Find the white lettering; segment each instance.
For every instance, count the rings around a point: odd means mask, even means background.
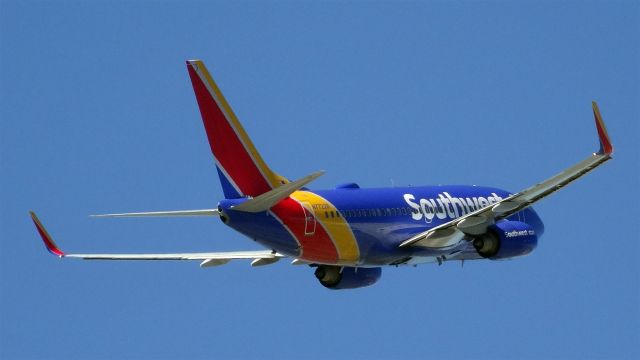
[[[405,201],[412,209],[411,215],[413,220],[423,220],[427,223],[431,223],[435,217],[441,220],[448,219],[454,219],[465,215],[490,205],[500,202],[504,199],[495,193],[491,193],[488,197],[475,197],[460,198],[452,196],[449,192],[438,193],[435,198],[428,199],[422,198],[418,200],[413,194],[404,194],[403,196]],[[506,236],[522,236],[513,234],[511,235],[505,233]]]
[[[415,220],[421,220],[423,216],[423,212],[420,211],[421,209],[419,205],[411,201],[411,200],[415,200],[415,197],[411,194],[406,194],[405,193],[404,198],[406,202],[411,208],[415,210],[416,211],[412,211],[412,218]]]
[[[436,207],[436,216],[440,219],[445,219],[447,216],[447,214],[442,201],[440,200],[442,199],[435,199],[435,200],[438,204]]]
[[[514,230],[512,231],[505,231],[505,235],[507,238],[525,236],[530,235],[534,235],[535,233],[535,231],[531,230],[523,230],[517,231],[519,230]]]
[[[420,209],[421,209],[427,223],[430,223],[435,215],[435,207],[429,200],[425,199],[420,199]]]

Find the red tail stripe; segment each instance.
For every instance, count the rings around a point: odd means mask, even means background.
[[[192,67],[188,65],[188,70],[190,75],[211,149],[212,152],[219,163],[233,180],[243,195],[257,196],[272,189],[271,187],[244,146],[222,111],[199,76]]]
[[[304,222],[304,214],[299,203],[289,197],[276,205],[271,210],[289,229],[297,239],[302,248],[301,258],[306,261],[311,261],[329,264],[337,263],[338,257],[338,253],[336,248],[329,235],[322,226],[318,225],[315,231],[315,235],[310,237],[305,235]]]

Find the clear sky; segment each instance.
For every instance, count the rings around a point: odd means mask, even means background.
[[[2,1],[0,10],[0,358],[566,358],[638,358],[640,351],[639,223],[640,5],[635,1],[515,2],[159,2]],[[56,259],[45,251],[26,212],[35,209],[60,246],[69,252],[156,252],[250,250],[259,247],[213,218],[179,219],[88,219],[91,213],[213,208],[222,195],[184,62],[188,58],[203,58],[271,168],[293,179],[323,168],[327,173],[312,185],[325,189],[352,180],[364,187],[416,184],[480,184],[518,191],[585,158],[598,148],[590,102],[597,99],[616,149],[614,160],[535,206],[547,228],[534,254],[514,261],[486,261],[383,269],[382,281],[369,288],[340,292],[328,291],[317,283],[310,268],[290,266],[287,261],[254,270],[243,260],[218,268],[200,269],[197,262],[93,262]]]

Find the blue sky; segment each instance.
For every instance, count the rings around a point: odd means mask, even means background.
[[[637,358],[640,354],[640,297],[638,255],[640,72],[640,5],[636,2],[298,2],[53,2],[1,1],[0,14],[0,358],[419,358]],[[222,195],[184,63],[187,58],[203,58],[271,168],[293,179],[323,168],[328,173],[313,184],[318,189],[353,180],[365,187],[413,184],[482,184],[516,191],[552,175],[598,149],[589,101],[597,99],[617,151],[613,161],[535,206],[547,230],[533,255],[513,261],[487,261],[384,269],[380,283],[355,291],[329,292],[316,282],[312,269],[281,263],[254,270],[241,261],[217,268],[199,269],[197,262],[123,263],[59,260],[45,252],[26,212],[34,208],[63,249],[75,252],[153,252],[250,250],[257,246],[214,219],[95,220],[85,216],[93,213],[214,207]]]

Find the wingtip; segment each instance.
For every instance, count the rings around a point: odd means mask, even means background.
[[[51,237],[36,215],[34,211],[29,211],[31,217],[34,224],[48,251],[54,255],[60,257],[64,257],[65,253],[61,250],[60,250]]]
[[[613,153],[614,149],[609,136],[605,125],[596,102],[592,100],[592,107],[596,126],[599,138],[600,146],[598,153],[604,155],[609,155]]]

